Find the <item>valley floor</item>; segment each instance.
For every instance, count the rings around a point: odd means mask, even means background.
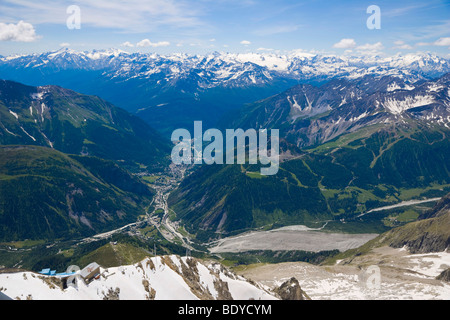
[[[301,262],[293,262],[276,264],[256,265],[244,267],[235,272],[269,287],[275,287],[292,277],[296,277],[304,291],[314,300],[428,300],[432,299],[443,300],[450,300],[450,283],[443,282],[435,279],[440,273],[450,267],[450,252],[419,254],[410,254],[404,249],[395,249],[388,247],[383,247],[372,250],[369,254],[354,258],[350,261],[338,261],[334,266],[317,266]],[[370,266],[375,266],[379,268],[380,279],[379,286],[371,287],[367,284],[367,271]]]
[[[242,252],[254,250],[298,250],[316,252],[336,249],[341,251],[356,248],[375,238],[379,234],[351,234],[322,232],[318,229],[314,229],[303,226],[290,226],[268,231],[255,231],[236,236],[226,238],[216,241],[210,249],[210,253],[233,252]]]

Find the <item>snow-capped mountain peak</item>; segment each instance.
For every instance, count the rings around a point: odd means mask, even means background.
[[[146,79],[153,77],[164,78],[168,81],[175,79],[191,77],[195,73],[199,78],[199,86],[205,87],[260,85],[281,78],[300,80],[343,78],[354,79],[367,75],[384,76],[398,76],[409,82],[434,77],[450,71],[450,64],[449,60],[430,54],[417,54],[397,55],[389,57],[367,57],[320,55],[297,51],[285,54],[269,53],[222,53],[216,52],[205,55],[176,54],[162,55],[150,53],[129,53],[118,49],[96,50],[89,52],[79,52],[66,48],[46,53],[23,56],[0,57],[0,65],[6,65],[18,68],[28,68],[70,70],[103,70],[108,77],[119,79],[139,78]]]

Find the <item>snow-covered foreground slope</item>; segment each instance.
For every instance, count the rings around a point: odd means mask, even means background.
[[[173,300],[225,299],[246,300],[253,299],[258,300],[277,299],[274,295],[256,284],[252,284],[245,279],[230,272],[221,265],[216,263],[206,264],[194,258],[181,257],[172,255],[144,259],[138,264],[105,269],[101,268],[101,277],[86,285],[82,280],[78,281],[76,287],[70,286],[63,290],[58,279],[31,272],[8,273],[0,274],[0,291],[4,294],[13,299],[56,300],[91,300],[103,299],[138,300],[142,299]]]
[[[450,300],[450,283],[435,279],[442,272],[450,267],[450,252],[419,254],[411,254],[405,249],[396,249],[388,247],[381,247],[374,250],[369,254],[338,261],[334,266],[317,266],[302,262],[293,262],[259,266],[239,272],[243,275],[269,287],[276,287],[291,277],[297,277],[302,289],[314,300]],[[376,286],[368,280],[375,267],[379,269],[379,282]]]

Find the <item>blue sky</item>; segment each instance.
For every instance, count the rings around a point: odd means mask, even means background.
[[[1,0],[0,5],[0,54],[5,55],[52,51],[65,46],[80,51],[97,49],[118,48],[131,52],[137,51],[162,53],[183,52],[201,54],[216,51],[239,52],[276,52],[283,53],[295,50],[323,53],[348,54],[372,53],[387,54],[418,52],[432,52],[450,58],[450,1],[437,0],[423,1],[378,1],[353,0],[349,1],[239,0],[74,0],[66,1],[44,0]],[[380,7],[381,29],[367,29],[366,21],[371,15],[366,12],[370,4]],[[80,10],[80,29],[68,29],[67,20],[74,16],[66,11],[72,5],[76,5]]]

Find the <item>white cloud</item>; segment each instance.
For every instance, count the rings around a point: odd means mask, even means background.
[[[443,37],[445,38],[441,38],[434,42],[433,44],[437,46],[450,46],[450,37]]]
[[[135,33],[142,32],[154,32],[158,30],[170,28],[175,29],[182,29],[191,28],[195,30],[202,30],[205,24],[200,18],[203,10],[200,4],[194,6],[188,0],[149,0],[145,1],[139,0],[76,0],[72,2],[81,8],[81,27],[88,26],[102,28],[111,28],[125,32]],[[18,1],[10,0],[2,0],[0,6],[2,17],[16,17],[20,14],[20,19],[31,22],[35,25],[44,24],[65,24],[67,18],[66,11],[68,5],[66,1],[44,0],[22,0]]]
[[[450,46],[450,37],[442,37],[440,38],[434,42],[420,42],[415,45],[418,46]]]
[[[131,48],[135,46],[131,43],[127,41],[121,44],[122,47],[127,47]]]
[[[17,24],[10,24],[0,23],[0,41],[9,41],[26,42],[30,42],[34,41],[38,39],[38,37],[32,24],[20,20]]]
[[[246,46],[251,44],[251,42],[246,40],[244,40],[240,42],[240,44],[245,45],[246,45]]]
[[[351,39],[345,38],[343,39],[342,39],[337,43],[332,46],[335,48],[340,48],[347,49],[356,47],[356,43],[354,39]]]
[[[171,42],[163,41],[155,43],[152,43],[149,39],[145,39],[139,42],[138,42],[136,46],[139,47],[162,47],[169,46]]]
[[[359,46],[355,49],[362,51],[379,51],[384,49],[384,47],[382,43],[380,42],[378,42],[374,44],[368,44],[368,43],[364,45]]]
[[[70,43],[65,42],[58,45],[61,47],[69,47],[70,45]]]
[[[213,38],[208,41],[212,42],[215,42],[216,40],[217,39]]]
[[[413,47],[407,44],[403,44],[405,45],[396,46],[393,48],[398,49],[405,50],[409,50],[413,49]]]
[[[413,49],[413,47],[412,46],[407,44],[404,41],[398,40],[394,42],[395,46],[393,47],[394,49],[407,50]]]

